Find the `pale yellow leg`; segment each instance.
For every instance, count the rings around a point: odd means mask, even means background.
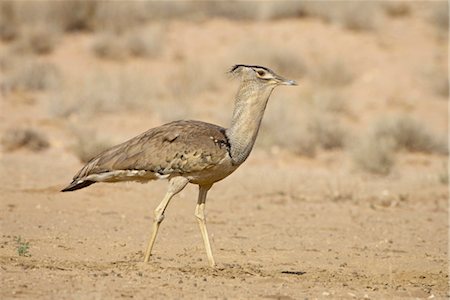
[[[160,224],[164,218],[164,213],[169,203],[173,196],[174,196],[178,193],[187,185],[188,181],[185,177],[173,177],[169,182],[169,187],[167,192],[163,199],[154,212],[154,216],[153,229],[151,237],[149,242],[147,248],[145,255],[144,262],[148,262],[150,257],[151,253],[158,231]]]
[[[211,185],[207,186],[199,186],[199,195],[197,205],[195,211],[195,215],[197,218],[201,232],[208,259],[209,263],[211,267],[215,267],[215,262],[213,256],[206,226],[206,221],[204,213],[205,207],[206,196],[208,191],[211,187]]]

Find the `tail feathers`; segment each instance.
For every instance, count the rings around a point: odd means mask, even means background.
[[[68,185],[68,186],[61,190],[61,192],[75,191],[76,190],[84,188],[91,185],[95,183],[97,181],[85,180],[87,181],[82,181],[76,180],[78,181],[74,181]]]

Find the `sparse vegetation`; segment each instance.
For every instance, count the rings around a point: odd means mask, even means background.
[[[359,169],[372,173],[382,175],[386,175],[390,173],[395,163],[395,147],[392,140],[384,138],[380,139],[376,138],[376,133],[370,132],[366,137],[360,139],[351,151],[352,159],[354,163]]]
[[[1,141],[2,146],[5,151],[12,151],[23,148],[28,149],[32,151],[40,151],[45,149],[49,147],[49,143],[47,138],[41,133],[33,129],[27,128],[14,128],[6,131],[3,135]]]
[[[13,12],[14,10],[12,2],[2,1],[0,4],[0,38],[2,41],[9,42],[17,38],[19,31],[19,27],[16,21],[15,21]]]
[[[447,140],[438,138],[429,131],[424,124],[419,123],[418,121],[408,116],[397,116],[381,120],[376,124],[375,131],[375,138],[379,140],[382,139],[390,139],[398,150],[404,150],[414,152],[445,154],[448,154]]]
[[[53,88],[57,86],[61,79],[61,76],[58,68],[54,64],[43,62],[29,60],[25,60],[12,67],[14,68],[4,76],[1,86],[4,91],[11,91],[15,90],[28,91],[41,91]]]
[[[448,185],[449,181],[449,172],[448,163],[444,163],[443,166],[442,170],[438,176],[439,177],[439,181],[441,184]]]
[[[329,150],[341,148],[344,146],[346,137],[346,132],[341,126],[338,119],[334,117],[325,115],[315,115],[310,118],[307,124],[307,130],[311,132],[320,147],[326,150]]]
[[[15,238],[17,254],[20,256],[22,256],[27,257],[32,255],[29,253],[30,243],[25,241],[19,236]]]
[[[353,145],[352,158],[356,165],[362,169],[370,172],[385,175],[390,173],[395,161],[395,152],[400,151],[420,152],[427,153],[447,154],[448,150],[447,141],[439,139],[434,135],[422,124],[408,116],[396,116],[388,118],[383,118],[376,122],[373,127],[366,136]]]
[[[97,57],[105,59],[118,60],[124,59],[126,55],[126,49],[124,44],[120,37],[115,35],[111,33],[102,33],[96,37],[93,43],[92,48],[93,52]]]
[[[327,62],[325,61],[319,65],[314,67],[312,76],[317,83],[327,86],[332,87],[341,87],[349,84],[354,80],[354,75],[344,62],[340,60],[336,60]]]
[[[73,151],[78,158],[79,158],[81,162],[86,163],[96,155],[109,148],[113,146],[113,142],[107,140],[103,137],[99,137],[95,131],[83,129],[79,128],[73,131],[76,137],[76,143],[73,148]]]
[[[20,37],[13,47],[15,51],[18,51],[22,53],[33,53],[42,55],[51,53],[57,45],[59,33],[55,29],[44,24],[40,24],[32,27],[28,27],[24,29]]]
[[[385,1],[387,2],[383,2],[382,6],[384,10],[388,16],[396,18],[401,17],[405,17],[411,14],[411,8],[409,3],[404,1]]]
[[[151,28],[153,29],[142,31],[136,31],[125,34],[116,34],[108,32],[99,34],[95,39],[92,46],[92,49],[95,55],[100,58],[115,60],[122,60],[129,56],[142,57],[155,57],[160,54],[162,47],[162,36],[160,32],[157,28]]]
[[[439,29],[447,32],[449,27],[449,11],[448,2],[446,1],[437,1],[430,4],[433,5],[432,10],[430,16],[430,22],[435,25]]]

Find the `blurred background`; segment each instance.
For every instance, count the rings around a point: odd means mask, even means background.
[[[237,83],[227,76],[227,70],[235,63],[263,65],[299,82],[298,88],[277,88],[267,110],[257,148],[271,157],[298,158],[320,162],[337,161],[351,172],[363,172],[387,176],[401,166],[401,158],[418,154],[419,164],[430,164],[430,159],[440,165],[442,181],[447,182],[446,172],[448,105],[448,11],[447,2],[372,1],[235,1],[231,3],[208,1],[151,1],[147,2],[69,1],[2,1],[0,5],[1,139],[3,153],[19,152],[23,154],[50,149],[84,162],[101,150],[150,128],[177,119],[199,119],[227,126],[231,115]]]
[[[4,1],[0,2],[0,254],[2,269],[0,298],[139,298],[169,299],[228,298],[232,299],[375,298],[448,298],[448,5],[446,1],[59,1]],[[178,119],[198,119],[228,127],[238,84],[227,73],[233,64],[259,64],[299,83],[296,87],[278,87],[270,99],[255,148],[244,165],[209,192],[207,208],[210,236],[220,269],[207,270],[201,239],[193,215],[197,187],[190,185],[171,203],[151,264],[141,264],[154,209],[166,191],[166,182],[99,184],[75,193],[58,193],[84,163],[103,149],[133,137],[148,129]]]

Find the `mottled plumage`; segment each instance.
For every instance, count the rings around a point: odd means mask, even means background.
[[[217,165],[229,155],[230,146],[225,133],[225,128],[216,125],[198,121],[175,121],[149,130],[123,143],[113,147],[101,153],[89,161],[74,177],[71,185],[80,185],[86,180],[94,179],[98,174],[104,177],[104,181],[111,182],[128,180],[145,181],[158,178],[182,175],[186,177],[194,176],[200,172],[212,168]],[[138,172],[114,173],[116,171],[146,171]]]
[[[214,183],[221,180],[229,175],[241,165],[248,157],[254,145],[268,100],[274,88],[279,85],[295,85],[294,81],[285,79],[268,68],[250,65],[235,65],[229,72],[242,80],[235,101],[235,105],[230,128],[225,128],[215,125],[199,121],[175,121],[149,130],[123,143],[113,147],[99,154],[88,162],[74,177],[72,183],[61,191],[66,192],[84,188],[98,182],[138,181],[143,182],[156,179],[169,179],[169,188],[164,198],[154,212],[155,216],[152,234],[145,255],[144,261],[148,262],[160,224],[164,218],[164,212],[173,196],[180,192],[189,183],[197,184],[199,188],[199,194],[195,214],[198,220],[209,262],[211,266],[215,265],[206,227],[204,210],[207,193]]]

